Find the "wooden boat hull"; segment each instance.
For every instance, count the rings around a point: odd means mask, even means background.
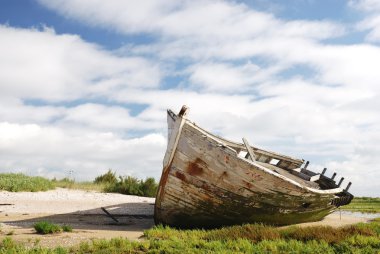
[[[344,193],[343,189],[326,190],[315,190],[265,167],[266,164],[249,160],[238,156],[236,151],[214,136],[210,135],[186,119],[181,117],[174,119],[172,114],[168,118],[170,132],[168,149],[165,157],[164,166],[156,199],[155,210],[155,222],[176,227],[187,228],[208,228],[239,224],[260,222],[275,225],[283,225],[320,220],[336,208],[332,201]],[[288,169],[297,168],[302,164],[303,160],[292,159],[283,159]]]

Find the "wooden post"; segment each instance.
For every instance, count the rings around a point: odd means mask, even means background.
[[[321,174],[322,175],[324,175],[327,170],[327,168],[324,168]]]
[[[186,117],[186,116],[188,113],[188,107],[185,105],[183,105],[179,113],[178,114],[179,117]]]
[[[309,161],[307,161],[303,169],[306,169],[308,167],[309,163]]]
[[[348,191],[352,183],[350,182],[349,182],[345,190],[346,191]]]
[[[342,183],[344,179],[344,177],[342,177],[339,182],[338,185],[339,188]]]
[[[254,153],[248,142],[245,138],[242,138],[243,141],[247,149],[248,153],[249,154],[252,161],[256,161],[256,158]]]
[[[333,181],[334,179],[337,174],[338,173],[334,172],[331,178]]]

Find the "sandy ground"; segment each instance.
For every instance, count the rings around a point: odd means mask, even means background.
[[[31,193],[27,192],[14,193],[8,192],[0,192],[0,240],[7,236],[11,236],[15,240],[30,246],[37,244],[43,246],[53,247],[58,245],[65,246],[72,246],[86,240],[104,238],[106,239],[118,237],[122,237],[134,240],[138,240],[142,237],[144,229],[149,229],[154,225],[153,218],[154,198],[148,198],[118,194],[102,193],[92,191],[72,190],[59,188],[51,191]],[[323,221],[310,223],[299,224],[300,226],[317,225],[328,225],[336,227],[362,222],[367,222],[369,219],[355,217],[347,215],[340,216],[338,212],[326,217]],[[73,232],[50,235],[38,235],[33,228],[33,224],[39,221],[49,221],[59,224],[67,224],[73,226]],[[101,207],[104,207],[109,213],[113,215],[118,222],[109,217],[102,211]]]
[[[17,193],[5,192],[0,192],[0,240],[8,235],[17,241],[25,243],[29,245],[37,244],[50,247],[60,245],[68,246],[77,244],[85,240],[89,240],[97,238],[107,238],[124,237],[133,240],[138,240],[142,235],[144,230],[150,228],[154,225],[153,218],[154,198],[139,197],[119,194],[103,193],[92,191],[73,190],[57,188],[58,189],[45,192],[21,192]],[[69,233],[62,233],[51,235],[42,235],[36,234],[33,228],[33,224],[39,221],[48,221],[59,224],[67,224],[73,227],[73,232]],[[109,217],[102,211],[101,207],[103,207],[119,221],[117,222]]]

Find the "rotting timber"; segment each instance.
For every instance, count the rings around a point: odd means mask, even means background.
[[[187,119],[188,108],[184,105],[178,115],[168,109],[168,144],[163,164],[163,170],[156,199],[154,216],[156,224],[162,224],[182,228],[210,228],[230,225],[259,222],[274,225],[283,225],[320,220],[340,206],[350,203],[353,197],[348,191],[351,181],[344,190],[341,186],[344,177],[337,184],[334,180],[336,173],[331,177],[325,176],[326,168],[319,174],[306,169],[309,163],[302,160],[250,146],[247,140],[243,138],[243,143],[232,142],[208,132]]]

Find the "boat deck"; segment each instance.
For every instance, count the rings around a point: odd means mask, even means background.
[[[274,165],[267,163],[256,161],[256,163],[271,170],[288,178],[296,182],[311,188],[318,189],[320,189],[320,187],[318,183],[305,180],[292,174],[288,171],[275,166],[276,165]]]

